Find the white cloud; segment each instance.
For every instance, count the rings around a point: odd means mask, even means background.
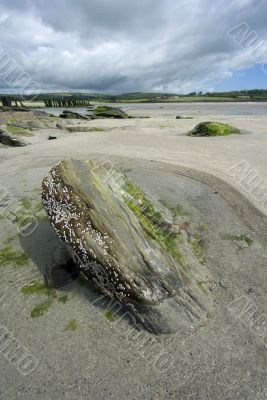
[[[2,15],[0,22],[0,31],[2,47],[46,90],[52,89],[106,91],[158,91],[181,92],[208,90],[222,80],[230,76],[233,72],[254,65],[250,55],[238,48],[227,35],[228,30],[243,22],[247,23],[265,39],[267,30],[263,16],[266,9],[266,0],[234,0],[228,3],[221,0],[181,0],[136,0],[132,2],[121,0],[62,0],[45,2],[41,0],[27,0],[23,1],[0,0]]]

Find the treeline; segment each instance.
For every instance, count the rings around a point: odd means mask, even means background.
[[[228,92],[219,92],[205,93],[204,96],[217,97],[234,97],[232,98],[241,97],[246,97],[252,99],[260,99],[262,98],[267,99],[267,90],[265,89],[253,89],[251,90],[232,91]]]
[[[251,90],[247,90],[223,92],[193,92],[186,94],[153,93],[144,93],[140,92],[117,94],[78,93],[42,93],[36,96],[34,102],[42,102],[47,105],[54,102],[62,103],[63,107],[65,103],[70,103],[84,105],[85,102],[96,101],[94,102],[117,103],[125,103],[129,102],[146,103],[173,102],[209,101],[267,101],[267,89],[255,89]],[[23,95],[23,101],[32,100],[32,96],[27,96]],[[13,100],[20,100],[20,95],[12,95]],[[7,97],[9,95],[3,95]]]
[[[80,94],[40,94],[36,100],[43,101],[54,96],[58,98],[62,96],[62,100],[70,97],[79,100],[120,103],[129,102],[151,103],[158,102],[177,102],[194,100],[194,97],[200,101],[202,100],[200,99],[213,101],[226,99],[228,102],[229,100],[236,101],[267,101],[267,90],[263,89],[255,89],[251,90],[247,90],[224,92],[209,92],[205,93],[201,92],[193,92],[186,94],[160,93],[147,93],[139,92],[118,94],[114,95],[106,94],[84,93]]]

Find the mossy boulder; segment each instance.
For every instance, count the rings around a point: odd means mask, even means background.
[[[89,116],[93,119],[101,118],[105,118],[124,119],[129,118],[129,116],[123,111],[121,109],[108,106],[99,106],[93,110],[89,110],[91,111],[91,114]]]
[[[31,128],[28,128],[27,124],[22,122],[23,123],[15,123],[9,122],[6,126],[7,131],[11,134],[17,136],[33,136]]]
[[[6,131],[3,127],[0,127],[0,144],[7,146],[14,147],[23,147],[27,145],[27,143],[23,140],[18,137],[18,136]]]
[[[240,134],[241,132],[236,128],[230,125],[218,122],[203,122],[199,124],[193,129],[193,130],[186,134],[189,136],[207,137],[216,136],[226,136],[234,134]]]

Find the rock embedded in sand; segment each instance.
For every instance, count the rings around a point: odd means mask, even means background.
[[[182,116],[178,115],[177,114],[176,119],[192,119],[195,117],[189,116]]]
[[[2,128],[0,128],[0,143],[7,146],[14,147],[23,147],[27,145],[23,140],[7,132]]]
[[[82,275],[93,283],[101,293],[115,299],[128,307],[137,319],[150,331],[156,333],[170,333],[186,322],[190,323],[204,313],[209,303],[206,296],[185,272],[180,264],[180,254],[177,248],[181,239],[177,230],[169,228],[169,222],[164,222],[160,213],[136,186],[122,174],[100,163],[91,161],[87,162],[64,160],[53,168],[43,182],[42,200],[51,223],[60,238],[70,249],[72,256]],[[198,263],[191,254],[192,263]],[[167,230],[162,228],[168,226]]]
[[[99,106],[92,110],[88,110],[90,111],[89,117],[93,119],[109,118],[114,119],[125,119],[130,117],[123,111],[121,109],[108,106]]]
[[[230,125],[218,122],[203,122],[199,124],[198,124],[193,130],[186,134],[189,136],[209,137],[212,136],[227,136],[233,134],[240,134],[241,132],[236,128]]]
[[[88,120],[88,118],[87,117],[76,112],[70,111],[68,110],[64,110],[59,116],[60,118],[69,119],[79,119]]]

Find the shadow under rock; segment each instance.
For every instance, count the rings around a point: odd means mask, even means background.
[[[61,242],[49,222],[45,221],[46,222],[39,222],[37,227],[30,235],[26,236],[25,235],[20,237],[20,242],[22,247],[41,272],[47,285],[54,288],[62,288],[74,280],[78,277],[78,272],[76,267],[66,246]]]
[[[103,298],[103,295],[97,291],[93,284],[79,276],[79,271],[73,260],[69,251],[59,238],[49,222],[45,221],[46,222],[39,222],[37,228],[28,236],[25,235],[20,237],[20,243],[23,249],[29,256],[33,262],[37,267],[44,278],[44,280],[48,287],[59,289],[63,291],[70,291],[75,290],[75,286],[71,285],[72,282],[77,281],[77,284],[82,288],[81,295],[85,296],[89,302],[95,302],[97,307],[105,310],[106,304],[105,299],[98,301]]]

